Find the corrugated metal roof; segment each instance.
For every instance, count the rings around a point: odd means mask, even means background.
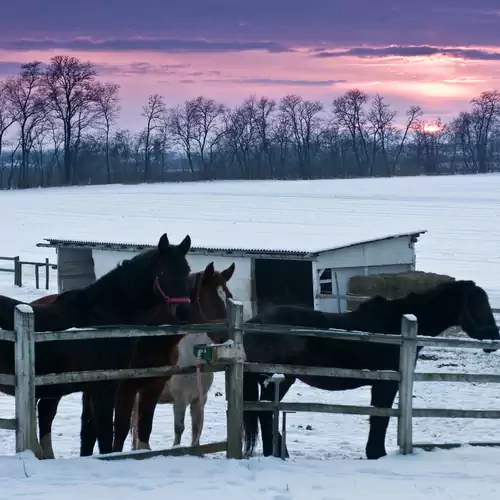
[[[189,253],[206,253],[217,254],[234,253],[251,255],[262,254],[281,256],[314,257],[321,253],[327,252],[364,244],[385,240],[408,236],[412,236],[416,238],[422,234],[426,233],[428,230],[419,230],[405,233],[391,234],[365,240],[353,241],[348,244],[334,245],[328,246],[311,251],[270,248],[249,248],[227,247],[200,247],[192,246]],[[144,244],[120,242],[107,242],[50,238],[43,238],[48,243],[38,243],[37,247],[65,247],[94,248],[125,251],[141,251],[156,246],[153,244]]]

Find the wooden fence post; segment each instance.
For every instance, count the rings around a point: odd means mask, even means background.
[[[244,356],[241,356],[232,363],[226,370],[227,428],[227,458],[242,459],[243,425],[243,385],[244,363]],[[228,301],[229,337],[234,343],[238,350],[243,353],[243,303],[229,299]]]
[[[20,257],[16,256],[15,258],[14,256],[14,285],[17,286],[21,287],[22,285],[22,265],[20,261]]]
[[[48,290],[49,290],[50,277],[50,267],[49,258],[45,258],[45,289]]]
[[[16,452],[21,452],[27,450],[37,453],[36,415],[35,381],[34,311],[28,304],[21,304],[15,307],[14,316],[14,327],[16,335],[15,348],[15,409],[17,425],[16,436]]]
[[[412,404],[415,362],[416,362],[418,327],[417,318],[411,314],[405,314],[402,319],[402,324],[401,328],[402,336],[402,341],[400,349],[400,367],[399,369],[401,378],[399,384],[399,403],[398,432],[398,444],[401,455],[411,454],[413,450],[412,427],[412,414],[413,408]]]
[[[39,278],[40,274],[39,272],[40,266],[37,264],[35,264],[35,285],[36,289],[39,289],[40,285],[40,281]]]

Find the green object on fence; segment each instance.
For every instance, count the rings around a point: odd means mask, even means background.
[[[194,345],[193,348],[194,355],[201,360],[210,363],[217,361],[217,352],[215,348],[217,346],[213,345],[199,344],[201,345]]]

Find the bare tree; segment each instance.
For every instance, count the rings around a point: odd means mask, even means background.
[[[53,56],[44,75],[44,84],[52,112],[62,125],[64,133],[64,172],[63,176],[67,184],[73,184],[75,180],[76,167],[73,160],[75,155],[73,140],[75,127],[81,140],[82,130],[92,122],[88,115],[92,112],[90,108],[94,105],[95,93],[94,89],[96,72],[95,67],[89,62],[83,62],[75,57],[67,56]]]
[[[368,95],[358,89],[354,89],[348,91],[342,96],[333,101],[333,113],[340,126],[347,131],[351,139],[351,143],[352,151],[358,167],[358,175],[362,176],[367,174],[367,167],[369,163],[369,156],[367,147],[365,126],[367,122],[364,107],[368,99]]]
[[[0,82],[0,163],[5,139],[5,135],[10,127],[15,123],[16,119],[15,111],[12,105],[7,96],[7,90],[5,82]]]
[[[222,138],[226,131],[222,124],[221,119],[226,110],[226,106],[213,100],[199,96],[191,102],[189,106],[194,114],[194,122],[193,141],[197,148],[205,180],[214,177],[213,160],[214,149]]]
[[[449,134],[449,138],[452,144],[453,152],[453,157],[452,161],[454,165],[458,160],[467,173],[478,172],[478,167],[474,134],[475,128],[474,124],[475,116],[469,112],[461,112],[458,117],[451,122],[448,128]],[[460,165],[458,168],[461,169]]]
[[[482,92],[478,98],[472,99],[473,109],[472,113],[474,117],[476,150],[479,172],[486,173],[489,167],[488,162],[488,154],[487,154],[490,136],[490,133],[495,123],[500,117],[500,92],[496,90]]]
[[[284,118],[289,124],[292,135],[300,177],[304,179],[311,177],[311,151],[314,134],[318,132],[320,121],[318,114],[323,110],[323,105],[318,101],[314,101],[303,100],[302,97],[295,95],[287,95],[280,101],[280,110]]]
[[[248,179],[252,178],[253,171],[251,163],[252,151],[255,146],[256,133],[255,124],[252,118],[252,109],[244,103],[225,115],[225,145],[230,151],[231,163],[236,162],[239,166],[240,174]],[[256,175],[259,176],[259,169],[257,165]]]
[[[29,139],[30,147],[34,157],[34,164],[36,168],[38,181],[36,184],[42,187],[48,186],[48,180],[45,175],[44,167],[45,163],[47,145],[52,133],[52,125],[50,120],[43,120],[38,123],[31,131]]]
[[[162,95],[154,94],[149,96],[147,104],[143,106],[142,112],[142,116],[146,118],[146,126],[144,130],[144,181],[148,181],[150,174],[151,146],[152,133],[159,127],[160,127],[165,117],[166,109]]]
[[[393,176],[399,166],[399,161],[405,145],[409,132],[415,128],[415,126],[418,126],[418,122],[423,115],[423,111],[421,107],[417,106],[411,106],[406,113],[407,118],[405,126],[393,164],[392,171],[388,174]]]
[[[372,101],[371,107],[368,113],[367,118],[370,126],[372,137],[372,151],[370,165],[368,175],[373,177],[375,166],[377,162],[377,156],[379,149],[381,154],[385,173],[388,174],[390,170],[388,156],[388,141],[392,132],[394,131],[394,119],[397,113],[393,110],[389,104],[385,102],[384,98],[377,93]]]
[[[18,184],[21,188],[29,187],[29,181],[27,176],[29,163],[29,155],[31,147],[32,130],[45,118],[46,104],[46,99],[41,86],[42,71],[41,70],[41,62],[35,61],[22,65],[20,75],[15,77],[7,78],[5,85],[5,98],[8,102],[13,116],[19,127],[21,156],[20,168]]]
[[[118,95],[120,87],[118,84],[108,83],[102,83],[98,82],[95,86],[95,95],[96,109],[98,116],[97,127],[101,130],[104,135],[105,141],[105,154],[107,178],[108,183],[112,183],[112,177],[110,159],[110,137],[111,127],[115,124],[120,112],[119,97]]]
[[[436,174],[439,169],[442,153],[442,144],[446,134],[446,126],[439,117],[435,122],[429,122],[422,120],[416,121],[414,128],[414,133],[416,140],[416,154],[418,159],[424,168],[426,174]]]
[[[277,103],[275,100],[265,97],[261,97],[252,107],[253,113],[253,117],[259,138],[260,138],[260,147],[267,161],[267,165],[270,177],[274,175],[274,166],[273,143],[274,139],[272,133],[272,122],[275,117],[277,110]]]
[[[179,105],[169,110],[167,118],[167,126],[169,131],[173,138],[175,144],[181,147],[186,156],[191,174],[193,180],[195,177],[195,169],[193,155],[193,143],[196,132],[197,116],[197,109],[192,105],[192,101],[185,101],[183,105]]]

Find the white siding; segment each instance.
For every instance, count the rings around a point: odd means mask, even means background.
[[[57,251],[58,271],[58,292],[61,293],[68,290],[80,288],[87,286],[95,281],[94,268],[92,260],[92,253],[90,249],[80,249],[64,248]]]
[[[397,273],[415,269],[415,249],[410,236],[404,236],[396,238],[369,242],[351,247],[331,251],[320,254],[315,267],[319,270],[332,268],[332,297],[321,296],[319,300],[319,309],[324,311],[339,312],[339,302],[336,296],[337,292],[334,275],[337,274],[340,295],[345,295],[348,290],[348,283],[351,277],[357,275],[373,275],[385,273]],[[340,303],[342,313],[346,308],[346,301],[342,299]]]
[[[116,267],[120,263],[125,259],[129,259],[135,256],[138,252],[128,252],[105,250],[101,250],[93,249],[92,254],[94,262],[94,270],[96,279],[98,279]]]
[[[333,268],[368,267],[385,265],[406,264],[410,264],[414,265],[415,259],[415,250],[410,236],[403,236],[398,238],[370,242],[354,246],[322,253],[318,257],[318,268]]]

